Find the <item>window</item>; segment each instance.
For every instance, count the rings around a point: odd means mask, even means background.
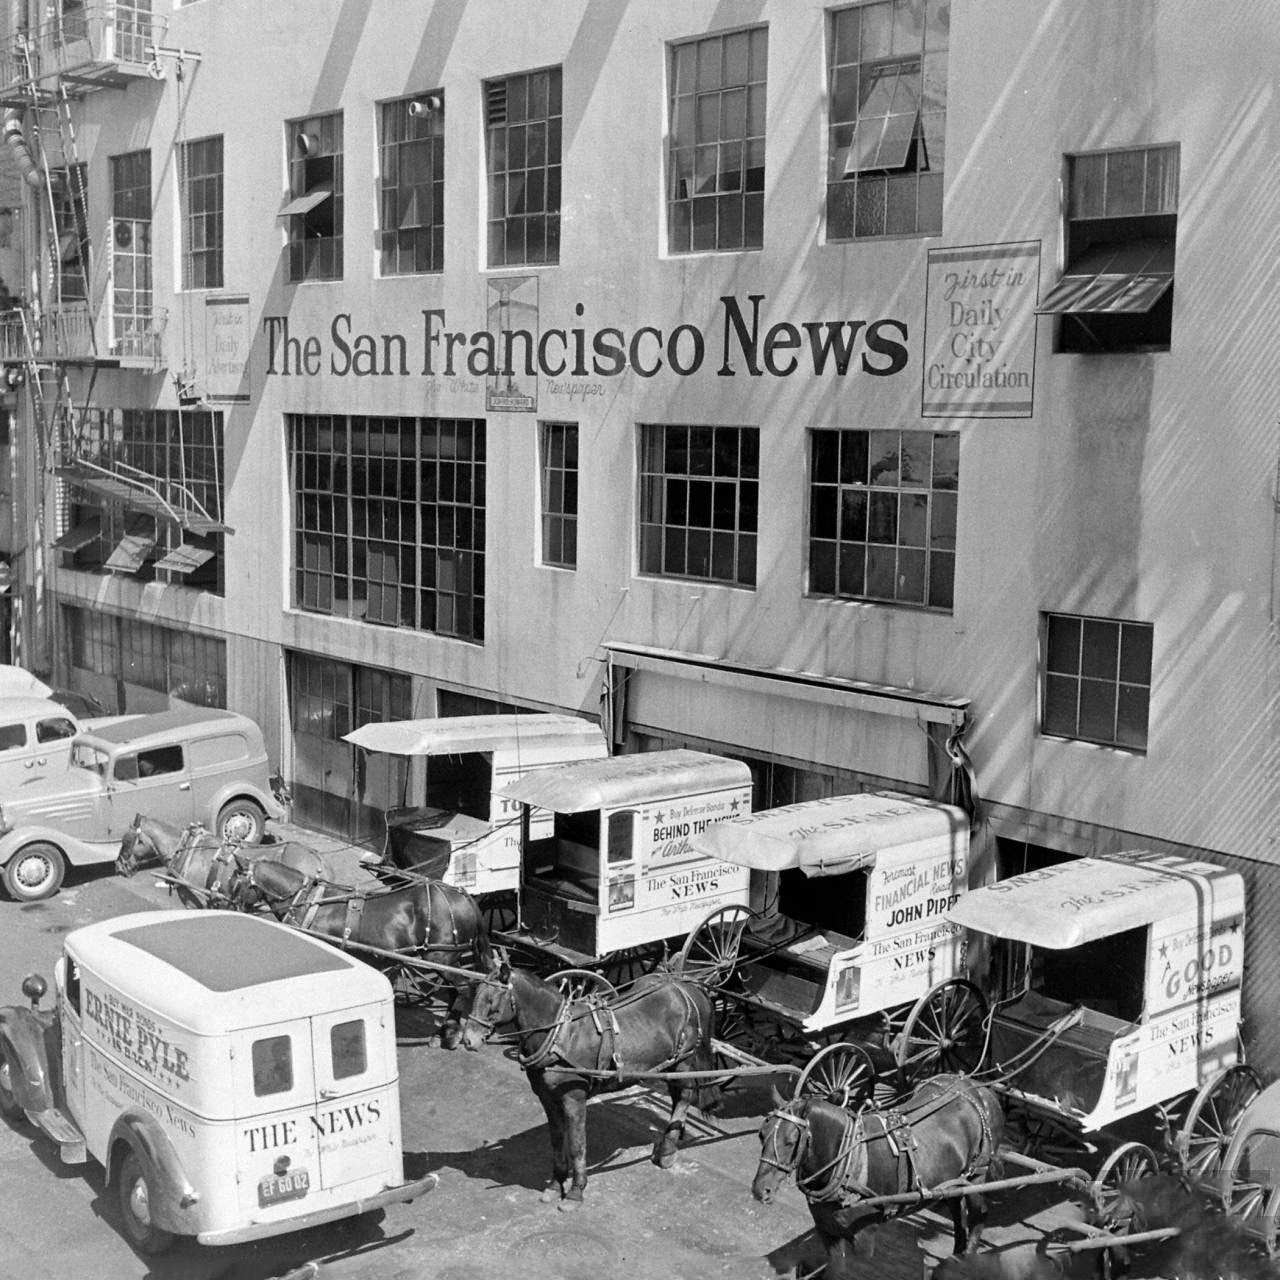
[[[611,864],[628,862],[632,860],[635,854],[635,833],[638,816],[637,810],[622,810],[609,815],[607,821],[607,862]]]
[[[809,591],[814,594],[950,609],[953,603],[959,459],[958,434],[913,431],[820,430],[812,432],[809,531]]]
[[[183,244],[182,261],[182,288],[187,289],[214,289],[223,287],[223,137],[217,136],[182,144],[180,149]]]
[[[488,184],[488,266],[495,267],[525,264],[553,264],[559,261],[561,181],[561,69],[555,68],[484,82],[484,98]]]
[[[58,269],[57,274],[58,300],[63,303],[87,300],[90,263],[90,246],[87,212],[86,165],[79,163],[54,172],[51,185],[58,244]]]
[[[290,282],[341,279],[343,271],[343,122],[341,113],[333,113],[291,122],[286,129],[288,149],[290,198],[278,215],[288,223],[288,278]]]
[[[641,573],[753,587],[756,580],[756,551],[758,487],[758,430],[754,428],[648,425],[640,428],[639,503],[639,556]]]
[[[949,0],[878,0],[833,12],[828,30],[828,127],[827,238],[832,240],[941,233],[942,218]]]
[[[1043,734],[1145,751],[1147,747],[1153,629],[1150,624],[1048,613],[1045,617],[1042,730]]]
[[[299,609],[432,632],[474,642],[484,641],[485,423],[478,420],[309,416],[287,417],[294,488],[295,554],[295,603]]]
[[[146,65],[153,61],[152,46],[156,41],[163,38],[163,26],[161,20],[152,16],[152,0],[114,0],[114,40],[117,59]]]
[[[380,105],[380,228],[381,271],[384,276],[443,271],[444,267],[444,94],[441,90]]]
[[[333,1079],[340,1080],[363,1074],[367,1068],[367,1058],[364,1021],[358,1019],[332,1026],[330,1030],[330,1044]]]
[[[27,735],[24,723],[0,725],[0,751],[10,750],[25,747]]]
[[[71,720],[64,717],[53,717],[39,720],[36,725],[36,739],[38,743],[43,743],[59,741],[74,737],[78,730],[77,725]]]
[[[149,151],[139,151],[111,158],[112,206],[112,313],[112,351],[119,355],[149,355],[154,353],[156,340],[152,325],[153,303],[151,257],[151,168]]]
[[[291,1041],[289,1036],[283,1035],[255,1041],[251,1047],[251,1056],[255,1097],[292,1091],[293,1085]]]
[[[150,777],[183,772],[184,767],[182,747],[172,745],[117,757],[114,769],[114,778],[118,781],[136,781]]]
[[[1171,334],[1180,148],[1167,145],[1073,155],[1066,157],[1065,272],[1041,302],[1037,312],[1059,316],[1056,351],[1082,353],[1168,350]]]
[[[714,250],[759,249],[763,244],[767,46],[767,30],[762,27],[673,45],[670,60],[668,212],[668,248],[672,254]]]
[[[544,564],[570,569],[576,568],[578,493],[578,424],[546,422],[542,424],[542,453],[541,462],[542,484],[542,560]]]

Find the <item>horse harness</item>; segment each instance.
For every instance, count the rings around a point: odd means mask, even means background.
[[[862,1200],[876,1197],[879,1193],[853,1176],[856,1151],[882,1139],[897,1163],[897,1193],[914,1192],[922,1202],[934,1194],[921,1177],[917,1159],[918,1144],[910,1117],[898,1108],[865,1109],[847,1119],[837,1154],[823,1166],[802,1177],[799,1170],[803,1140],[811,1135],[810,1121],[783,1107],[770,1112],[772,1116],[799,1127],[802,1139],[797,1142],[794,1164],[787,1165],[762,1153],[762,1161],[796,1177],[797,1186],[811,1203],[834,1204],[847,1209]],[[969,1090],[950,1089],[946,1097],[959,1096],[973,1108],[980,1124],[981,1138],[967,1167],[957,1176],[961,1182],[986,1177],[995,1148],[988,1111]]]

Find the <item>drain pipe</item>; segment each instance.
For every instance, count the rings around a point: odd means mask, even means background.
[[[23,131],[21,110],[9,106],[3,113],[3,133],[24,181],[34,189],[42,186],[42,177]],[[31,23],[27,0],[9,0],[8,11],[10,33],[19,39],[25,38],[31,31]]]

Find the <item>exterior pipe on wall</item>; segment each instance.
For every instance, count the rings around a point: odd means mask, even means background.
[[[42,178],[24,134],[22,126],[21,112],[14,108],[8,108],[4,110],[3,123],[3,134],[13,154],[18,168],[27,184],[35,189],[42,185]]]

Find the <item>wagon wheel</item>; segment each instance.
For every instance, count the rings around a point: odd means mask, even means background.
[[[683,978],[710,987],[718,987],[724,984],[736,968],[744,932],[754,913],[740,904],[716,908],[688,936],[673,965],[674,971]]]
[[[1243,1111],[1261,1092],[1261,1082],[1256,1070],[1244,1064],[1234,1064],[1215,1075],[1198,1092],[1175,1139],[1175,1150],[1183,1172],[1197,1183],[1208,1184],[1216,1181],[1229,1143]]]
[[[855,1112],[871,1099],[876,1080],[876,1071],[870,1055],[861,1046],[846,1042],[839,1042],[823,1048],[805,1066],[795,1086],[795,1097],[819,1097]]]
[[[416,966],[401,965],[389,972],[397,1002],[406,1005],[432,1001],[438,994],[443,983],[442,976],[424,971]]]
[[[518,915],[515,895],[510,892],[502,891],[484,895],[479,901],[481,914],[489,935],[515,929],[518,924]]]
[[[600,972],[617,990],[631,986],[641,977],[657,968],[663,957],[661,949],[652,945],[642,945],[622,949],[611,953],[600,963]]]
[[[1225,1195],[1225,1206],[1230,1217],[1238,1223],[1248,1235],[1257,1240],[1270,1258],[1275,1256],[1279,1245],[1277,1220],[1280,1216],[1280,1193],[1271,1185],[1248,1181],[1233,1180]]]
[[[557,988],[563,997],[571,1001],[599,995],[607,999],[614,997],[617,993],[616,989],[604,976],[597,972],[578,968],[567,968],[554,973],[546,980]]]
[[[934,986],[912,1008],[895,1047],[895,1057],[905,1089],[930,1076],[942,1072],[969,1073],[979,1066],[983,1052],[988,1005],[976,986],[964,979],[949,979]]]
[[[1140,1142],[1126,1142],[1117,1147],[1105,1160],[1090,1187],[1090,1195],[1099,1225],[1111,1225],[1116,1203],[1123,1185],[1156,1175],[1159,1170],[1157,1158],[1150,1148]]]

